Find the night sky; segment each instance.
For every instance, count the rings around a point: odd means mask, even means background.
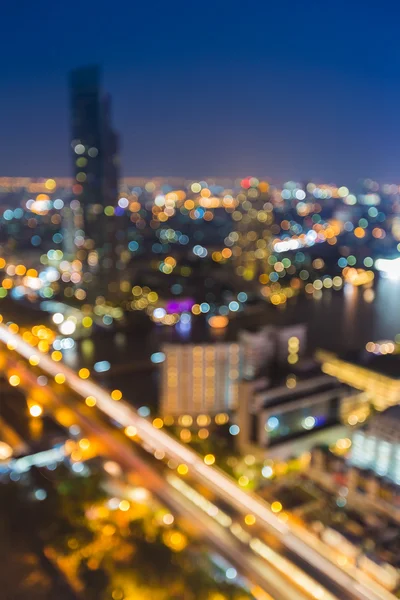
[[[1,13],[0,60],[0,175],[61,176],[70,174],[67,71],[78,66],[99,62],[103,67],[105,88],[112,94],[114,123],[122,137],[122,175],[181,175],[189,177],[257,175],[275,179],[318,180],[352,184],[361,176],[400,183],[400,36],[399,21],[400,11],[394,2],[318,1],[191,0],[149,1],[128,0],[67,2],[43,0],[36,1],[3,2]]]

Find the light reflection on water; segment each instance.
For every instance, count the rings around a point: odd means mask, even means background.
[[[322,300],[317,302],[313,299],[299,299],[297,320],[309,323],[309,343],[311,349],[321,346],[338,351],[361,348],[370,340],[393,339],[396,334],[400,332],[400,282],[381,278],[377,283],[374,290],[367,290],[347,284],[341,292],[330,291],[324,292]],[[291,306],[288,312],[292,312]]]
[[[279,325],[302,323],[307,323],[310,351],[320,346],[337,351],[361,348],[369,340],[392,339],[400,330],[400,282],[382,278],[378,280],[374,290],[357,287],[346,284],[342,291],[326,290],[317,298],[309,295],[294,298],[282,309],[267,304],[254,314],[245,317],[232,323],[236,330],[248,325],[255,327],[273,323]],[[68,363],[73,366],[80,362],[85,363],[93,363],[100,360],[109,360],[113,365],[128,361],[133,361],[147,357],[153,352],[159,350],[160,328],[154,328],[144,335],[133,332],[110,335],[98,334],[91,339],[85,339],[79,345],[79,349],[68,352]],[[190,328],[178,329],[182,341],[190,337]]]
[[[372,339],[393,339],[397,333],[400,333],[400,280],[382,279],[377,286],[375,299],[373,305],[376,315],[374,323],[375,327],[373,331]]]
[[[296,297],[289,301],[287,306],[277,308],[267,305],[256,315],[246,318],[246,322],[256,327],[266,324],[287,325],[299,323],[304,323],[308,325],[308,343],[310,352],[319,347],[341,352],[362,348],[369,340],[394,339],[395,334],[400,333],[400,282],[387,279],[378,279],[374,290],[347,285],[341,291],[325,290],[318,296],[309,295]]]

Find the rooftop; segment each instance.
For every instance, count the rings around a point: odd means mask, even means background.
[[[365,368],[390,378],[400,380],[400,354],[390,354],[378,355],[363,349],[363,351],[351,351],[339,357],[348,362]]]
[[[261,392],[284,386],[286,386],[287,378],[291,376],[295,378],[297,384],[304,382],[308,382],[313,379],[324,375],[319,364],[313,359],[306,357],[294,365],[289,365],[271,364],[261,368],[254,379],[260,382],[256,390]],[[334,381],[336,381],[334,378],[328,378]],[[327,381],[328,376],[324,376]],[[261,385],[262,381],[265,385]]]

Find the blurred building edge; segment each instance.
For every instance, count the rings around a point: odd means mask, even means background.
[[[98,270],[102,272],[107,269],[111,270],[114,264],[115,222],[112,210],[107,211],[107,206],[115,208],[118,198],[119,160],[118,155],[119,139],[111,124],[111,102],[109,96],[103,94],[101,86],[101,72],[99,66],[87,66],[73,70],[69,76],[71,123],[71,146],[74,180],[73,189],[73,199],[79,200],[82,219],[80,225],[84,232],[85,244],[83,250],[98,252]]]

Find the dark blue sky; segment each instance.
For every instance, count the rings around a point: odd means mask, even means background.
[[[312,179],[351,183],[361,176],[400,182],[400,47],[399,12],[395,2],[317,1],[221,0],[156,0],[144,2],[132,0],[66,2],[22,0],[4,3],[1,13],[0,60],[0,175],[59,176],[69,174],[67,73],[70,68],[96,62],[103,64],[105,88],[112,93],[114,122],[122,137],[122,170],[125,175],[183,175],[188,177],[257,175],[275,178]]]

